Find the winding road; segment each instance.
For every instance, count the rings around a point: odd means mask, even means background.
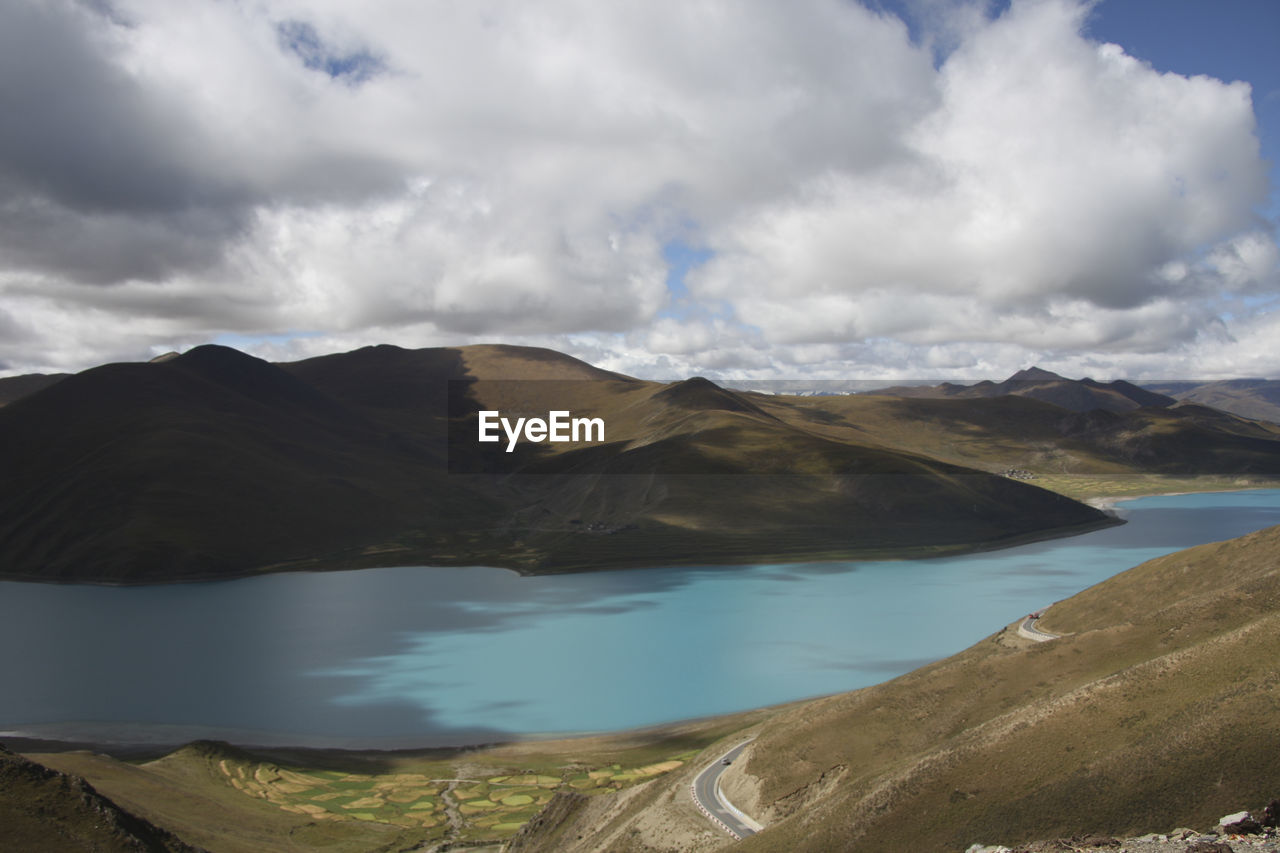
[[[698,774],[691,786],[693,800],[700,810],[714,823],[734,838],[739,840],[749,835],[753,835],[763,827],[735,807],[721,793],[719,785],[720,776],[753,739],[748,739],[731,749]]]
[[[734,838],[740,840],[763,829],[761,825],[733,805],[720,790],[720,776],[741,754],[754,738],[749,738],[722,755],[697,775],[691,785],[691,794],[695,804],[714,824]],[[1039,630],[1036,624],[1048,607],[1026,617],[1020,624],[1017,630],[1018,635],[1037,642],[1059,639],[1059,635]]]
[[[721,775],[751,742],[753,738],[742,742],[723,754],[696,776],[691,785],[691,794],[695,804],[714,824],[734,838],[740,840],[761,830],[762,826],[733,805],[721,792],[719,783]],[[1037,642],[1059,639],[1059,635],[1039,630],[1036,624],[1048,607],[1026,617],[1020,624],[1017,630],[1018,635]]]
[[[1048,608],[1045,609],[1026,617],[1019,627],[1017,632],[1019,636],[1038,642],[1044,642],[1049,640],[1058,639],[1059,635],[1054,634],[1039,630],[1036,626],[1039,620]]]

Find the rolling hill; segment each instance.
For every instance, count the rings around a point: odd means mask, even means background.
[[[881,395],[918,398],[945,398],[976,399],[1009,396],[1027,397],[1078,412],[1085,412],[1097,409],[1113,412],[1125,412],[1144,407],[1163,407],[1175,404],[1173,398],[1122,380],[1102,384],[1089,378],[1072,380],[1038,367],[1032,367],[1018,372],[998,383],[987,380],[971,385],[944,383],[934,386],[895,386],[870,392]]]
[[[0,408],[23,397],[55,384],[65,378],[67,374],[27,374],[11,377],[0,377]]]
[[[1203,382],[1188,381],[1143,383],[1147,389],[1179,400],[1211,407],[1247,418],[1260,419],[1280,424],[1280,381],[1252,378]]]
[[[668,384],[631,380],[548,350],[502,346],[407,350],[382,346],[276,366],[225,347],[205,346],[154,363],[105,365],[61,380],[0,409],[0,569],[4,578],[131,583],[239,576],[266,571],[411,564],[493,564],[533,573],[633,565],[820,558],[841,554],[923,554],[1086,528],[1109,520],[1097,511],[1050,492],[848,430],[828,430],[821,415],[767,405],[699,378]],[[605,420],[609,430],[604,443],[521,444],[514,453],[475,441],[477,412],[484,409],[543,415],[554,408]]]
[[[1185,403],[1170,407],[1142,407],[1119,413],[1100,409],[1078,412],[1016,394],[987,398],[912,398],[862,394],[827,397],[763,397],[775,411],[790,410],[790,417],[809,419],[813,430],[835,437],[850,434],[907,452],[925,454],[947,462],[993,472],[1010,472],[1066,493],[1096,494],[1098,478],[1136,479],[1147,476],[1216,478],[1224,484],[1246,485],[1280,475],[1280,425],[1246,419],[1203,406]]]
[[[113,801],[103,796],[82,778],[50,769],[0,747],[0,847],[32,853],[121,853],[144,850],[160,853],[200,853],[201,849],[187,844],[169,832],[121,808]]]
[[[725,774],[725,789],[734,802],[766,825],[765,831],[732,846],[739,851],[807,851],[964,850],[976,842],[1012,844],[1090,834],[1135,835],[1187,826],[1210,828],[1224,814],[1265,805],[1280,793],[1280,770],[1272,758],[1280,749],[1280,680],[1273,663],[1280,651],[1280,526],[1234,540],[1202,546],[1145,563],[1053,606],[1039,626],[1062,637],[1042,644],[1018,637],[1013,624],[959,654],[880,685],[794,706],[709,748],[689,769],[626,800],[594,800],[523,835],[521,851],[668,851],[677,832],[710,850],[728,843],[699,835],[706,822],[688,801],[688,782],[700,767],[748,733],[757,738]]]

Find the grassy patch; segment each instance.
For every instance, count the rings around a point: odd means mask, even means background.
[[[1253,476],[1182,476],[1147,474],[1088,475],[1047,474],[1038,477],[1033,484],[1078,500],[1102,498],[1128,498],[1152,495],[1192,492],[1229,491],[1243,489],[1280,487],[1280,478]]]
[[[132,806],[203,847],[224,853],[255,853],[270,849],[323,849],[336,853],[386,849],[408,849],[440,843],[503,842],[562,790],[601,796],[681,768],[709,744],[774,713],[760,711],[648,730],[553,741],[533,741],[477,749],[410,752],[354,752],[279,748],[248,752],[223,744],[203,742],[187,746],[156,760],[132,765],[103,755],[72,752],[40,755],[38,760],[83,776],[117,802]],[[449,808],[462,822],[456,827],[446,813]]]
[[[514,794],[506,797],[502,798],[501,803],[506,806],[518,807],[532,804],[535,800],[532,796],[525,794]]]
[[[451,801],[463,821],[459,840],[501,840],[511,835],[547,803],[556,791],[570,790],[582,793],[606,793],[677,770],[696,754],[710,734],[690,740],[683,736],[633,746],[625,750],[630,760],[600,764],[589,752],[570,755],[555,750],[537,757],[524,754],[521,769],[491,774],[482,765],[510,759],[504,751],[527,751],[536,747],[499,748],[489,753],[471,754],[469,771],[447,764],[413,768],[388,768],[392,772],[362,773],[283,766],[275,763],[222,759],[216,765],[227,782],[239,792],[266,800],[284,811],[321,820],[373,822],[405,827],[446,830],[446,804]],[[448,781],[473,776],[466,783]]]

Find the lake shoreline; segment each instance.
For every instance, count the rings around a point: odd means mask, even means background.
[[[1074,537],[1126,523],[1106,508],[1080,501],[1104,513],[1107,517],[1086,523],[1013,534],[981,542],[887,548],[839,549],[820,551],[789,551],[757,553],[748,558],[738,554],[703,556],[686,560],[658,562],[643,558],[614,560],[609,565],[590,568],[573,566],[536,570],[515,566],[461,560],[457,561],[389,562],[345,558],[306,560],[320,564],[229,574],[191,576],[162,580],[142,580],[138,581],[53,578],[0,572],[0,583],[14,583],[112,588],[141,588],[220,583],[288,574],[319,574],[410,567],[453,568],[490,568],[510,572],[520,577],[540,577],[634,571],[648,569],[694,569],[736,565],[743,566],[832,562],[930,560],[1001,551],[1033,543]],[[1120,500],[1136,499],[1158,495],[1144,495]]]
[[[630,725],[625,715],[618,720],[622,725],[617,728],[611,728],[607,725],[599,725],[601,718],[578,717],[573,713],[567,714],[563,721],[568,724],[563,728],[557,728],[545,734],[539,734],[533,726],[522,730],[517,719],[508,717],[504,711],[502,716],[492,716],[487,725],[482,717],[472,719],[456,717],[452,722],[442,716],[438,729],[434,723],[419,732],[404,729],[405,734],[384,738],[371,738],[361,735],[359,727],[326,729],[320,728],[313,729],[314,734],[300,736],[270,725],[248,725],[235,732],[233,724],[223,726],[192,724],[188,726],[145,723],[61,723],[53,722],[56,718],[45,717],[43,722],[39,716],[26,714],[19,711],[20,703],[11,710],[19,712],[8,714],[10,719],[29,719],[29,724],[11,723],[3,727],[9,731],[0,735],[0,742],[21,743],[20,751],[53,751],[87,749],[112,754],[123,751],[135,754],[163,754],[167,751],[195,741],[212,739],[234,744],[247,749],[294,749],[322,751],[332,749],[351,753],[386,754],[447,749],[464,749],[501,743],[528,742],[598,736],[656,729],[704,719],[709,715],[697,713],[699,706],[695,705],[689,707],[693,714],[665,717],[669,722],[650,725]],[[939,570],[934,559],[915,560],[922,567],[920,572],[899,573],[893,565],[899,560],[882,560],[875,565],[831,567],[842,574],[862,576],[864,572],[870,572],[870,577],[893,577],[895,586],[910,589],[914,586],[921,593],[935,594],[933,584],[938,583]],[[891,658],[896,659],[901,663],[923,659],[922,655],[951,654],[955,648],[906,651],[899,649],[891,655],[883,640],[872,640],[871,645],[855,640],[853,645],[841,646],[838,640],[832,649],[844,649],[834,653],[852,655],[851,663],[855,663],[859,657],[875,658],[884,657],[889,664]],[[1055,597],[1061,595],[1061,585],[1055,586],[1052,579],[1056,572],[1050,570],[1048,575],[1039,575],[1038,563],[1045,552],[1041,549],[1034,549],[1024,558],[1016,556],[1012,562],[1015,572],[1032,581],[1032,585],[1043,588]],[[824,687],[791,693],[784,703],[803,701],[835,692],[846,692],[894,678],[923,664],[914,662],[911,668],[893,672],[884,669],[886,674],[877,681],[848,683],[845,687]],[[604,608],[616,607],[613,589],[618,586],[615,582],[602,579],[600,583],[583,587],[575,586],[567,587],[576,590],[581,590],[582,598],[573,601],[588,604],[597,601],[600,591],[604,589],[605,595],[598,598]],[[794,561],[788,564],[773,564],[761,563],[759,567],[765,567],[764,575],[779,572],[795,575],[791,580],[803,580],[823,574],[829,574],[832,570],[821,567],[807,572],[802,561]],[[970,549],[963,553],[951,553],[943,555],[931,555],[958,558],[968,557],[980,553],[997,553],[1017,546],[1045,540],[1068,540],[1074,537],[1058,535],[1029,537],[1019,542],[1002,541],[999,546],[980,549]],[[1149,497],[1160,497],[1176,495],[1203,494],[1207,497],[1232,493],[1275,491],[1264,486],[1200,493],[1171,492],[1147,496],[1130,495],[1106,498],[1108,509],[1113,509],[1118,502],[1138,500]],[[700,584],[696,572],[690,572],[691,578],[686,580],[682,572],[668,572],[667,578],[660,578],[656,590],[661,590],[664,582],[671,583],[673,578],[679,578],[675,581],[680,587]],[[527,600],[529,605],[537,604],[537,586],[524,593],[522,584],[518,589],[508,590],[497,601],[521,600],[527,595],[536,596]],[[753,705],[737,705],[741,710],[728,710],[729,715],[774,707],[777,702],[766,700]],[[351,660],[379,659],[364,657],[374,652],[366,650],[357,650],[339,641],[333,648],[343,651],[350,649]],[[1145,560],[1134,555],[1134,562],[1113,570],[1114,564],[1103,564],[1098,567],[1099,574],[1103,571],[1109,572],[1108,577],[1118,574]],[[295,594],[279,591],[293,588],[277,584],[276,598],[272,598],[272,607],[295,599]],[[224,612],[224,608],[204,597],[204,592],[197,595],[198,601],[207,602],[201,606],[210,612]],[[454,628],[437,628],[429,629],[440,633],[430,633],[426,636],[464,636]],[[715,690],[716,702],[723,702],[722,707],[733,708],[731,694]],[[1096,530],[1122,526],[1123,520],[1112,516],[1104,524],[1092,526]],[[943,571],[959,571],[966,577],[981,578],[986,569],[980,570],[974,575],[969,568],[951,569],[942,566]],[[632,593],[645,591],[646,586],[640,572],[629,589]],[[854,589],[869,591],[879,587],[865,585],[867,581],[858,581],[863,586],[849,587],[832,587],[833,590],[845,589],[844,596]],[[736,583],[736,575],[730,572],[726,574],[714,573],[707,578],[718,574],[722,583]],[[743,580],[750,586],[757,583],[759,572],[753,573],[743,572]],[[915,601],[916,593],[908,593],[911,600],[909,612],[918,612],[923,603]],[[351,579],[344,582],[352,589],[364,587],[353,572]],[[477,578],[471,584],[478,584],[487,590],[493,579]],[[406,570],[401,575],[415,576],[414,567],[400,567]],[[118,727],[120,736],[115,738],[109,730],[113,725]],[[1271,498],[1264,498],[1262,504],[1271,512]],[[223,597],[213,600],[226,603],[237,599]],[[253,591],[252,596],[257,597],[271,589]],[[391,694],[376,698],[376,702],[386,702]],[[714,594],[722,596],[730,587],[723,587]],[[594,574],[609,574],[603,573],[574,573],[579,576],[589,577]],[[978,626],[979,630],[991,618],[989,614]],[[458,602],[480,601],[472,598],[459,598]],[[430,585],[436,582],[428,579],[424,588],[435,589]],[[299,619],[319,618],[300,613]],[[56,732],[60,728],[66,728],[66,737]],[[192,598],[189,594],[185,594],[174,601]],[[423,625],[438,624],[432,620],[418,623]],[[726,714],[712,712],[709,717],[720,717]],[[966,640],[956,642],[956,647],[964,647]],[[425,707],[437,708],[433,699]],[[590,722],[585,726],[574,726],[575,722]],[[434,644],[428,654],[435,655],[437,650]],[[35,584],[34,586],[67,586],[50,584]],[[448,567],[439,567],[438,572],[448,572]],[[75,713],[74,707],[66,707],[66,712]],[[732,587],[735,596],[741,584]],[[882,631],[872,636],[881,637],[887,636]],[[365,675],[370,676],[376,674],[377,670],[371,670]],[[509,573],[519,575],[510,570],[501,570],[502,574]],[[376,740],[386,740],[386,745],[377,744]],[[448,702],[437,707],[444,708],[451,707]],[[1054,550],[1048,553],[1058,553],[1057,546],[1051,546]],[[488,571],[499,572],[495,567],[488,567]],[[1076,530],[1072,532],[1082,534],[1090,531]],[[129,716],[121,716],[120,720],[130,720]],[[170,736],[166,736],[165,729],[171,729]],[[979,560],[974,566],[986,565]],[[91,720],[95,718],[86,716],[81,720]],[[549,583],[553,577],[543,576]],[[559,616],[552,619],[559,625]],[[717,567],[712,564],[705,567],[709,569]],[[547,598],[548,603],[559,599]],[[895,600],[904,601],[899,594]],[[318,576],[329,573],[314,572]],[[601,624],[615,624],[611,620]],[[776,642],[767,637],[765,642]],[[853,593],[862,597],[864,592]],[[469,662],[458,665],[472,666]],[[1092,583],[1097,581],[1093,580],[1080,583]],[[261,722],[269,722],[264,716]],[[92,733],[95,728],[99,730],[97,734]],[[268,576],[259,576],[265,581]],[[987,595],[983,591],[976,595]],[[473,668],[465,672],[476,672]],[[724,677],[732,678],[727,672]],[[1241,535],[1232,532],[1230,536]],[[20,679],[14,684],[21,685]],[[186,733],[180,730],[187,727]],[[85,692],[86,697],[93,695]],[[1211,504],[1205,508],[1211,510]],[[353,677],[348,673],[344,677]],[[171,719],[183,719],[176,716]],[[269,607],[265,612],[272,612]],[[829,596],[833,593],[822,593]],[[1232,515],[1240,515],[1233,511]],[[1221,522],[1211,522],[1216,525]],[[299,726],[305,731],[305,726]]]
[[[1074,537],[1125,522],[1116,512],[1117,503],[1153,497],[1244,492],[1280,488],[1280,482],[1274,481],[1227,488],[1187,489],[1184,484],[1168,491],[1158,489],[1137,494],[1104,494],[1071,499],[1104,513],[1108,518],[1071,526],[1049,528],[977,542],[938,545],[808,551],[755,552],[747,556],[739,554],[700,555],[689,559],[660,561],[644,558],[614,558],[605,566],[561,566],[537,569],[495,561],[489,562],[465,559],[412,559],[413,550],[331,555],[305,558],[232,574],[193,575],[161,580],[104,580],[55,578],[15,574],[0,569],[0,582],[115,588],[137,588],[229,582],[275,575],[359,571],[410,566],[461,568],[496,568],[524,577],[539,577],[647,569],[698,568],[736,565],[799,564],[838,561],[908,561],[954,557],[999,551],[1037,542]]]

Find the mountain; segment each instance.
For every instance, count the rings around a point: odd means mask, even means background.
[[[703,379],[661,385],[606,372],[551,350],[503,346],[408,350],[382,346],[276,366],[226,347],[205,346],[153,363],[108,365],[75,374],[0,410],[0,550],[4,578],[131,583],[228,577],[271,571],[422,563],[499,565],[535,573],[616,566],[816,558],[842,554],[925,554],[1107,524],[1099,512],[1050,492],[861,437],[817,430],[809,414],[769,407]],[[562,444],[478,443],[478,413],[487,410],[543,416],[555,409],[605,421],[607,441]]]
[[[1006,382],[1010,384],[1025,383],[1060,382],[1067,381],[1062,375],[1034,366],[1021,370],[1012,375]]]
[[[21,398],[54,384],[66,378],[67,374],[28,374],[12,377],[0,377],[0,408]]]
[[[1247,419],[1202,406],[1184,403],[1171,407],[1146,407],[1118,413],[1105,410],[1078,412],[1024,396],[921,398],[863,394],[815,398],[762,397],[773,412],[788,409],[793,413],[782,417],[808,419],[813,430],[837,438],[847,435],[959,465],[996,472],[1015,471],[1041,482],[1055,483],[1054,478],[1124,477],[1133,475],[1210,476],[1230,482],[1280,475],[1280,425]]]
[[[289,567],[293,561],[323,558],[339,562],[388,539],[425,514],[449,524],[479,511],[466,494],[446,490],[438,461],[417,445],[397,445],[374,421],[275,366],[224,347],[209,346],[160,364],[111,364],[80,373],[0,410],[0,465],[10,474],[0,486],[0,548],[6,577],[132,582],[220,576]]]
[[[200,848],[192,847],[165,830],[119,807],[116,803],[100,794],[82,778],[50,769],[0,747],[0,846],[7,850],[58,853],[111,853],[144,850],[160,853],[199,853]]]
[[[1167,407],[1177,402],[1172,398],[1121,380],[1101,384],[1091,379],[1072,380],[1035,366],[1014,374],[1000,383],[984,381],[969,386],[948,383],[932,386],[897,386],[867,392],[882,395],[921,398],[986,398],[1014,395],[1038,400],[1077,412],[1085,412],[1097,409],[1113,412],[1125,412],[1144,407]]]
[[[1206,828],[1241,808],[1260,809],[1280,793],[1280,774],[1273,759],[1280,747],[1275,660],[1280,651],[1280,526],[1234,540],[1198,547],[1142,564],[1051,607],[1037,627],[1062,636],[1044,643],[1021,638],[1012,624],[960,653],[883,684],[784,708],[763,723],[724,739],[684,771],[621,800],[596,799],[523,837],[521,849],[579,853],[607,850],[659,851],[677,830],[690,835],[707,822],[686,803],[693,774],[749,733],[756,739],[721,779],[730,800],[767,827],[733,847],[745,851],[963,851],[976,842],[1012,844],[1090,834],[1136,835],[1188,826]]]
[[[1178,400],[1208,406],[1243,417],[1280,423],[1280,381],[1261,379],[1236,379],[1207,382],[1196,382],[1192,381],[1144,383],[1144,387],[1151,391],[1169,396]]]

